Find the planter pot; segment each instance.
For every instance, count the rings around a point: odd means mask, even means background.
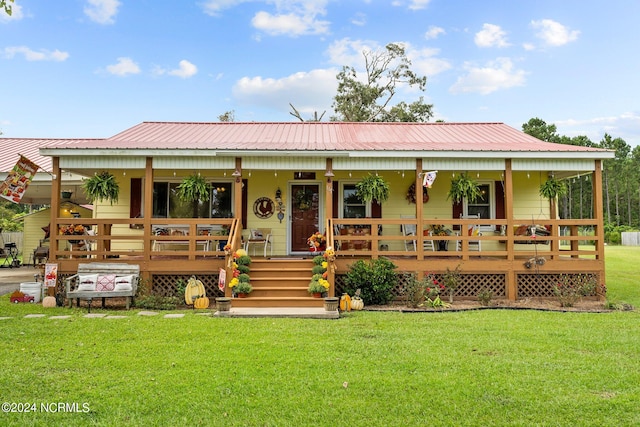
[[[68,191],[62,191],[61,194],[61,198],[65,200],[67,200],[71,198],[72,192]]]
[[[322,296],[323,295],[319,292],[315,292],[317,293],[312,293],[312,296],[315,298],[321,298]]]
[[[447,247],[448,241],[444,240],[439,240],[438,243],[438,251],[447,251]]]
[[[324,307],[325,311],[335,311],[338,309],[339,299],[338,297],[328,297],[324,299]]]
[[[248,294],[246,293],[238,293],[238,298],[247,298],[248,296]]]
[[[220,297],[216,298],[216,307],[217,311],[221,312],[224,311],[230,311],[231,305],[231,298],[227,297]]]

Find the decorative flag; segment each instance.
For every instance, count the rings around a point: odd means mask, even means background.
[[[46,287],[55,287],[57,282],[57,277],[58,263],[46,263],[45,266],[45,273],[44,282]]]
[[[432,171],[424,173],[423,184],[424,187],[431,188],[436,178],[437,172],[439,171]]]
[[[219,276],[218,285],[219,289],[224,292],[226,283],[226,271],[224,268],[220,268],[219,272]]]
[[[0,185],[0,197],[4,198],[15,203],[20,203],[24,194],[36,173],[39,168],[37,165],[22,155],[19,160],[3,182]]]

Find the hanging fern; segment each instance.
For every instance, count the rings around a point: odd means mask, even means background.
[[[369,173],[369,174],[361,179],[356,185],[356,194],[359,199],[364,202],[370,202],[374,200],[381,204],[389,198],[390,190],[389,183],[380,176]]]
[[[451,181],[451,187],[446,198],[451,199],[456,203],[460,203],[463,199],[467,199],[467,201],[473,203],[482,195],[479,185],[474,179],[468,177],[466,173],[462,173]]]
[[[107,200],[112,204],[118,201],[119,191],[119,185],[114,175],[106,171],[104,171],[84,181],[82,185],[83,190],[87,197],[91,202]]]
[[[563,195],[567,193],[567,188],[564,182],[557,180],[553,177],[549,177],[544,183],[540,185],[539,191],[542,196],[550,200]]]
[[[198,174],[194,173],[192,175],[185,177],[181,183],[177,188],[177,196],[180,200],[189,202],[203,201],[208,201],[210,196],[210,187],[205,178]]]

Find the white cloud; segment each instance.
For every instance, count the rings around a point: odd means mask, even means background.
[[[329,32],[330,21],[319,20],[318,17],[326,15],[326,5],[329,0],[268,0],[267,3],[273,3],[276,7],[276,13],[272,13],[264,11],[257,12],[252,21],[254,27],[271,35],[280,35],[287,34],[292,36],[296,36],[308,34],[325,34]]]
[[[198,71],[197,67],[193,64],[186,60],[181,60],[179,63],[179,68],[169,71],[168,74],[179,77],[184,79],[189,78],[195,75]]]
[[[407,57],[412,61],[412,69],[418,74],[427,76],[428,79],[451,68],[452,66],[448,60],[439,58],[437,56],[441,50],[434,48],[414,49],[413,47],[407,44],[405,46]]]
[[[368,40],[353,40],[349,38],[342,38],[344,39],[335,40],[329,47],[326,52],[329,57],[330,63],[342,66],[351,66],[357,68],[363,68],[364,64],[363,51],[374,51],[382,48],[377,42]]]
[[[4,23],[12,21],[16,21],[20,20],[24,18],[24,16],[21,5],[12,2],[12,15],[10,16],[4,12],[4,8],[0,13],[0,23]]]
[[[554,121],[558,129],[559,134],[573,137],[581,135],[586,135],[592,142],[597,143],[603,138],[606,132],[614,138],[622,138],[631,146],[635,146],[640,145],[640,113],[636,112],[626,112],[616,116],[612,116],[596,117],[588,119],[570,119]]]
[[[118,14],[118,9],[121,4],[118,0],[87,0],[87,6],[84,7],[84,12],[91,20],[100,24],[111,24],[115,23],[114,17]]]
[[[536,37],[542,39],[547,46],[561,46],[576,40],[581,31],[575,30],[571,30],[567,27],[557,22],[550,19],[545,19],[531,22],[531,27],[537,30]]]
[[[208,0],[202,4],[205,13],[212,16],[219,16],[223,10],[232,8],[246,2],[250,1],[252,0]]]
[[[474,40],[476,45],[480,47],[507,47],[510,45],[507,41],[506,36],[506,32],[502,30],[500,26],[492,24],[485,23],[482,30],[476,33]]]
[[[363,26],[367,23],[366,19],[366,15],[363,13],[359,12],[355,14],[355,16],[351,19],[351,23],[358,26]]]
[[[485,95],[489,94],[498,90],[524,85],[526,72],[522,70],[514,69],[512,61],[508,58],[499,58],[489,63],[484,67],[476,67],[469,63],[465,64],[467,74],[458,78],[456,82],[448,89],[452,93],[479,93]]]
[[[329,109],[337,87],[336,75],[337,69],[316,69],[309,72],[298,72],[282,78],[244,77],[237,81],[232,90],[234,98],[241,104],[257,106],[286,112],[290,111],[289,103],[293,104],[300,113],[305,117],[316,111],[320,114],[324,111]]]
[[[329,0],[264,0],[260,3],[273,6],[273,11],[262,10],[257,12],[252,19],[251,24],[257,29],[269,35],[289,35],[293,37],[310,34],[325,34],[329,32],[330,22],[317,18],[326,14],[326,5]],[[204,12],[213,16],[219,16],[221,12],[247,2],[256,0],[208,0],[203,5]]]
[[[435,26],[430,26],[425,34],[425,39],[429,40],[431,39],[435,39],[441,35],[442,34],[446,34],[445,30],[443,28]]]
[[[25,46],[15,46],[13,47],[6,47],[4,50],[4,56],[9,59],[13,58],[16,54],[22,54],[27,61],[50,61],[61,62],[69,58],[69,53],[58,50],[50,51],[47,50],[35,51]]]
[[[423,9],[427,7],[431,0],[409,0],[408,2],[401,0],[395,0],[391,2],[392,6],[403,7],[408,3],[408,9],[413,10],[418,10]]]
[[[119,57],[117,64],[109,65],[105,69],[111,74],[119,76],[125,76],[129,74],[139,74],[141,70],[137,64],[130,58],[126,57]]]

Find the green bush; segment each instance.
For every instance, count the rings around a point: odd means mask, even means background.
[[[398,277],[395,271],[397,267],[393,262],[386,258],[382,257],[377,259],[366,262],[363,260],[359,260],[350,266],[345,278],[345,287],[348,294],[353,295],[357,289],[361,289],[361,296],[365,305],[388,304],[393,297],[392,291],[398,283]]]

